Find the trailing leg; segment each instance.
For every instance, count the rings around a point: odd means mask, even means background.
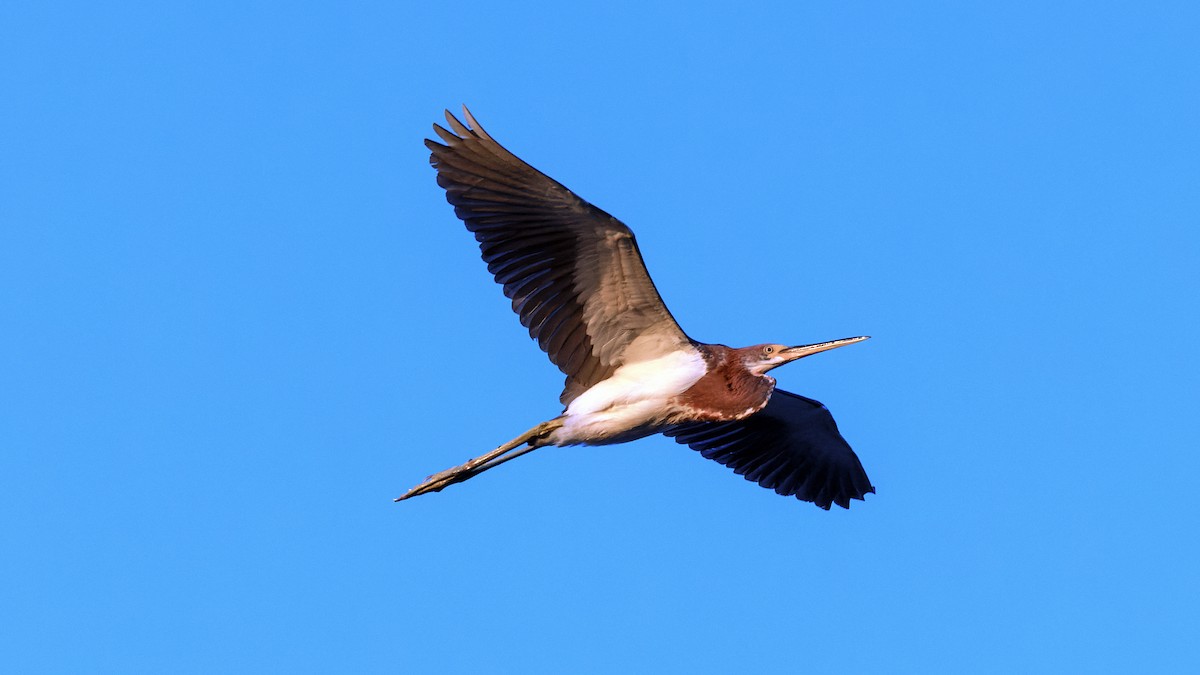
[[[463,464],[432,475],[420,484],[394,500],[398,502],[413,497],[432,492],[437,492],[452,484],[464,481],[482,472],[548,444],[547,439],[552,432],[562,426],[562,418],[556,418],[539,425],[488,453],[470,460]]]

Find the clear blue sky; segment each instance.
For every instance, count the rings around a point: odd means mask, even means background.
[[[1195,672],[1200,654],[1200,560],[1196,484],[1200,470],[1200,11],[1190,2],[820,3],[543,3],[356,3],[350,6],[243,3],[5,3],[0,12],[0,664],[3,672],[716,673],[749,672]],[[561,377],[523,332],[436,184],[421,142],[443,109],[465,103],[513,151],[633,227],[667,304],[694,338],[731,344],[801,343],[869,333],[874,340],[778,370],[781,386],[826,402],[865,464],[879,494],[832,513],[769,493],[662,437],[610,448],[545,449],[449,491],[396,505],[389,501],[428,474],[473,456],[556,414]]]

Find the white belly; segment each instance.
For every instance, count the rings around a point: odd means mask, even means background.
[[[563,426],[554,432],[551,439],[556,445],[616,443],[634,439],[656,432],[670,414],[669,401],[686,391],[705,374],[707,366],[702,356],[693,350],[674,352],[656,359],[623,365],[608,379],[596,384],[572,401],[563,415]]]

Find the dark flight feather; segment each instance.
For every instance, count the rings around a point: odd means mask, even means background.
[[[663,433],[668,436],[731,468],[740,475],[780,494],[811,502],[826,510],[833,504],[849,509],[850,498],[862,500],[865,494],[875,492],[858,458],[839,432],[831,414],[820,402],[777,389],[762,411],[738,421],[681,424]]]

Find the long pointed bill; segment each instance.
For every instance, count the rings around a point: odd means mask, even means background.
[[[780,352],[789,361],[791,361],[818,353],[860,342],[870,338],[867,336],[859,336],[814,344],[791,347]]]

